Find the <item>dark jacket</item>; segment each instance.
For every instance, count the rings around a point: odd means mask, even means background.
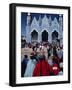
[[[24,77],[24,75],[26,68],[28,61],[27,57],[26,59],[25,57],[24,59],[21,63],[21,77]]]

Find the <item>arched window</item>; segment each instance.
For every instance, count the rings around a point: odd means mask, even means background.
[[[52,34],[52,40],[57,40],[58,38],[58,32],[56,31],[55,30]]]
[[[37,41],[38,39],[38,32],[36,30],[33,30],[32,34],[31,32],[31,40],[33,41]]]
[[[44,42],[48,41],[48,33],[45,29],[42,33],[42,41],[46,41]]]

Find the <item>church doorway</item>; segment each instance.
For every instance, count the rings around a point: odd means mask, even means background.
[[[59,32],[55,31],[52,33],[52,41],[55,42],[57,41],[58,37],[58,33]]]
[[[42,33],[42,41],[46,42],[47,40],[48,42],[48,33],[45,29]]]
[[[31,38],[32,42],[34,42],[38,40],[38,33],[35,29],[31,34]]]

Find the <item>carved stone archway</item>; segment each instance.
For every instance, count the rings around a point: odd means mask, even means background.
[[[34,42],[38,40],[38,32],[35,30],[34,29],[31,33],[31,41]]]
[[[48,33],[45,29],[42,33],[42,41],[46,41],[44,42],[48,41]]]

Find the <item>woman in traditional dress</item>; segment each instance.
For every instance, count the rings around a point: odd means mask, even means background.
[[[37,66],[35,67],[33,72],[33,76],[49,76],[50,74],[51,67],[50,66],[45,58],[45,55],[41,55],[40,58],[39,62],[35,65]]]
[[[31,53],[30,60],[28,62],[27,67],[25,72],[24,77],[32,77],[33,71],[36,65],[36,62],[38,61],[36,61],[34,53]]]

